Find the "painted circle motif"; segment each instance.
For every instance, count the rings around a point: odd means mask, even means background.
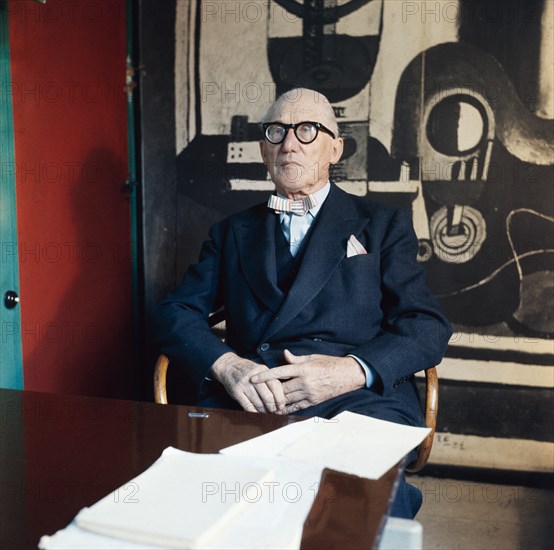
[[[422,239],[418,239],[418,245],[417,262],[426,262],[430,260],[433,254],[433,249],[430,241]]]
[[[456,234],[449,234],[448,227],[448,212],[445,206],[436,211],[431,218],[430,225],[431,236],[435,252],[438,258],[443,261],[449,263],[464,263],[472,259],[479,251],[486,237],[486,224],[484,219],[480,212],[473,208],[464,205],[460,223],[460,231]]]
[[[445,155],[456,157],[475,152],[486,138],[488,129],[486,111],[478,100],[465,95],[452,95],[438,102],[431,111],[428,118],[426,132],[428,141],[435,150]]]

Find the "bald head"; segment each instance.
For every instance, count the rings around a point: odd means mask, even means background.
[[[262,119],[262,122],[279,121],[282,112],[284,111],[297,113],[300,119],[321,122],[337,135],[339,134],[338,127],[334,111],[328,99],[322,94],[314,90],[303,88],[295,88],[282,94],[270,107]],[[306,115],[302,119],[302,113]]]

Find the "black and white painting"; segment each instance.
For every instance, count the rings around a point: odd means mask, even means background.
[[[177,0],[175,20],[175,147],[178,191],[203,209],[206,219],[213,220],[263,200],[272,188],[259,154],[260,120],[277,94],[296,86],[312,87],[327,95],[334,107],[345,142],[345,155],[333,174],[334,181],[345,190],[411,208],[415,232],[419,241],[419,260],[425,266],[429,284],[456,330],[448,350],[451,357],[546,366],[552,359],[554,328],[554,147],[553,2],[473,1],[413,2],[378,0],[205,0],[199,1]],[[187,242],[196,249],[206,235],[188,235]]]

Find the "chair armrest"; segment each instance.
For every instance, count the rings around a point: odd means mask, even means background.
[[[432,448],[436,426],[438,410],[438,379],[436,367],[431,367],[425,371],[426,383],[425,414],[425,420],[426,426],[432,430],[424,440],[419,447],[417,459],[406,467],[407,472],[414,473],[420,471],[426,464]]]
[[[169,364],[169,358],[162,353],[158,358],[155,366],[154,377],[154,394],[155,402],[161,404],[168,404],[166,387],[167,371]]]
[[[169,359],[166,355],[162,354],[158,358],[155,366],[154,375],[154,398],[156,403],[163,404],[168,404],[166,383],[167,379],[167,372],[169,365]],[[210,315],[208,321],[209,326],[214,329],[214,332],[224,340],[225,338],[225,311],[221,309]]]

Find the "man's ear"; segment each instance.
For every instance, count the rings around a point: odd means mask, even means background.
[[[342,137],[337,137],[334,141],[332,147],[330,163],[334,164],[338,163],[343,153],[344,147],[344,141]]]

